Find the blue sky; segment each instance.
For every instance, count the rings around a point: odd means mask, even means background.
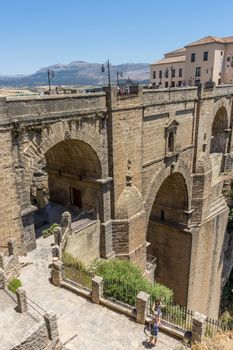
[[[99,0],[2,0],[0,8],[0,75],[11,74],[30,74],[42,67],[48,66],[57,63],[62,63],[66,64],[78,60],[84,60],[90,62],[104,62],[109,58],[112,64],[131,62],[152,62],[161,57],[163,53],[183,46],[188,43],[208,35],[225,36],[233,35],[233,0],[222,1],[210,0]]]

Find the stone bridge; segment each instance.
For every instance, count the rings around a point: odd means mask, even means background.
[[[0,244],[3,248],[11,236],[17,238],[22,253],[34,249],[36,245],[35,229],[41,223],[36,221],[38,212],[45,209],[47,203],[54,203],[61,208],[70,208],[72,212],[93,211],[99,228],[94,232],[82,233],[83,254],[93,254],[105,258],[115,257],[132,260],[147,274],[147,256],[156,257],[156,269],[152,278],[174,289],[176,302],[213,317],[217,317],[223,281],[226,277],[224,267],[229,235],[226,231],[228,208],[222,193],[223,181],[232,168],[232,116],[233,86],[224,85],[208,90],[197,87],[157,90],[139,90],[138,94],[119,96],[114,89],[101,93],[21,97],[0,99],[0,123],[1,211]]]

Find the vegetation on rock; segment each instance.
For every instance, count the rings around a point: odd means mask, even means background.
[[[212,339],[206,339],[203,343],[199,344],[196,344],[191,347],[192,350],[232,350],[233,348],[233,331],[229,331],[231,332],[227,332],[217,333],[216,336]]]
[[[54,234],[54,229],[58,227],[59,227],[59,225],[55,223],[53,224],[47,229],[42,231],[42,234],[45,239],[47,237]]]
[[[9,283],[7,287],[8,287],[8,289],[14,293],[16,293],[16,290],[20,287],[22,287],[22,284],[20,280],[16,278],[13,278]]]

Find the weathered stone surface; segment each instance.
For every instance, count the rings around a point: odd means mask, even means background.
[[[137,296],[136,305],[137,312],[136,319],[138,323],[145,324],[146,317],[148,312],[149,302],[150,295],[146,293],[141,291]]]
[[[231,168],[233,148],[230,126],[233,90],[232,86],[220,86],[208,91],[195,87],[170,90],[140,90],[138,95],[121,97],[113,90],[106,97],[105,93],[85,95],[7,98],[0,101],[3,106],[0,117],[1,146],[0,167],[2,178],[0,196],[2,219],[0,227],[0,245],[6,245],[10,237],[16,238],[21,253],[34,248],[36,244],[33,220],[33,214],[36,208],[31,205],[30,188],[37,186],[39,202],[43,207],[45,201],[40,187],[45,181],[49,191],[50,199],[65,206],[76,205],[93,212],[100,222],[99,240],[101,257],[110,258],[114,256],[134,261],[145,271],[147,252],[157,257],[156,279],[175,289],[175,298],[188,307],[217,318],[221,290],[222,270],[218,264],[224,255],[225,229],[227,222],[227,206],[222,195],[222,170]],[[34,174],[41,170],[41,163],[46,163],[48,177],[36,182]],[[150,247],[146,248],[146,240],[150,241]],[[165,244],[166,252],[160,248]],[[171,256],[170,265],[163,262],[168,261]],[[81,192],[81,204],[78,197]],[[203,298],[202,289],[206,292]],[[59,273],[55,272],[59,281]]]
[[[26,292],[24,288],[20,287],[16,290],[17,302],[17,306],[20,313],[28,312],[27,311],[28,308],[27,303]]]
[[[102,277],[96,276],[92,278],[92,301],[95,303],[99,304],[100,302],[100,300],[103,295],[103,285],[104,281]]]

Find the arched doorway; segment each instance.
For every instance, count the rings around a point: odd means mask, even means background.
[[[148,224],[147,237],[148,246],[147,253],[157,258],[157,264],[154,277],[157,282],[164,284],[174,291],[175,301],[182,305],[187,305],[187,300],[189,277],[189,271],[191,252],[191,236],[187,231],[187,215],[185,212],[188,208],[188,197],[186,185],[184,177],[179,173],[169,174],[160,187],[153,204]]]
[[[227,111],[225,107],[221,107],[218,111],[214,119],[214,121],[212,127],[211,145],[210,149],[210,153],[220,153],[225,154],[226,152],[226,147],[227,143],[228,133],[226,132],[228,128],[228,120]]]
[[[81,224],[78,220],[92,218],[96,219],[99,214],[101,205],[100,186],[96,180],[101,178],[102,173],[100,163],[97,155],[91,146],[83,141],[74,139],[70,139],[59,142],[49,149],[41,160],[38,165],[38,169],[34,174],[31,189],[31,203],[36,206],[37,210],[34,215],[34,219],[37,236],[39,236],[43,229],[53,223],[60,223],[62,213],[67,210],[72,214],[72,226]]]

